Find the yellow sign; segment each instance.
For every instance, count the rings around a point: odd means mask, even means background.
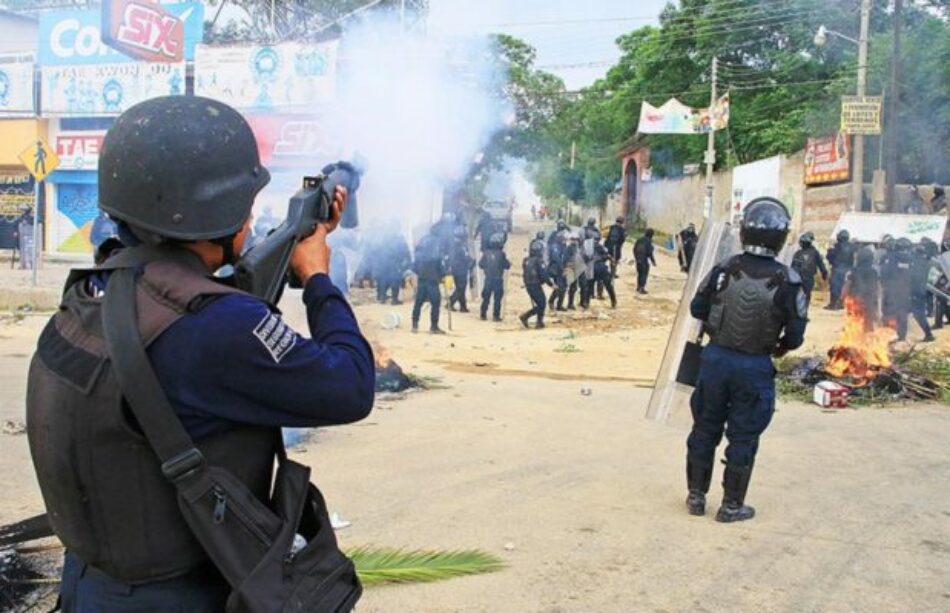
[[[841,121],[841,132],[846,134],[879,135],[881,131],[881,120],[882,98],[878,96],[867,96],[863,97],[851,96],[842,96]]]
[[[42,181],[58,167],[60,163],[58,156],[43,141],[37,140],[22,151],[19,155],[20,160],[37,181]]]

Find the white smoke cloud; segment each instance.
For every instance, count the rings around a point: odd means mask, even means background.
[[[436,219],[441,212],[441,188],[464,177],[474,159],[493,133],[502,128],[507,105],[497,96],[503,77],[488,36],[445,39],[404,32],[395,18],[380,13],[346,29],[341,45],[339,94],[331,111],[330,133],[344,152],[358,152],[368,163],[360,193],[361,218],[368,222],[398,219],[405,229]]]

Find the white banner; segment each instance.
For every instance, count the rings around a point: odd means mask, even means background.
[[[314,103],[332,101],[336,92],[337,60],[337,41],[319,44],[286,43],[270,46],[233,46],[223,47],[200,45],[196,49],[195,72],[195,94],[219,100],[240,109],[260,111],[312,112]]]
[[[42,68],[41,83],[43,114],[49,116],[104,116],[117,115],[135,104],[151,98],[168,95],[183,95],[185,91],[185,63],[133,63],[60,66],[46,66]]]
[[[34,97],[34,66],[32,56],[16,55],[0,55],[0,117],[35,116]]]
[[[887,214],[858,212],[846,212],[841,215],[831,235],[832,239],[842,230],[848,230],[854,243],[879,243],[886,233],[896,239],[907,238],[915,243],[925,236],[939,245],[943,240],[948,218],[944,215]]]

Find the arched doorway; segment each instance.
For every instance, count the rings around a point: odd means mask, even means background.
[[[625,214],[628,224],[632,224],[637,218],[638,177],[639,177],[638,166],[635,160],[630,159],[626,166],[624,176],[624,195],[625,193],[624,208]]]

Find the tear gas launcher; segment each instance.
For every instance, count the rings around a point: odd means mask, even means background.
[[[298,243],[314,233],[319,224],[330,220],[334,191],[337,186],[347,187],[348,193],[347,205],[340,223],[343,228],[354,228],[358,226],[358,218],[356,193],[359,187],[362,171],[349,162],[338,162],[325,167],[320,175],[304,177],[301,189],[290,199],[286,219],[263,239],[244,254],[235,266],[235,286],[274,304],[278,302],[287,281],[293,287],[301,287],[301,282],[288,270],[291,254]]]

